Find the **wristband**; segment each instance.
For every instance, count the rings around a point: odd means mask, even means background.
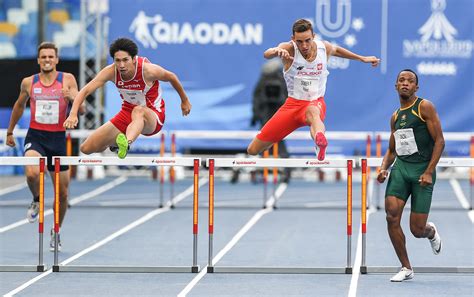
[[[7,132],[7,136],[12,136],[13,134],[13,132]]]

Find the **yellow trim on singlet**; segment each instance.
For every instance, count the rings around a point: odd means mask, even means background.
[[[400,107],[400,110],[406,110],[412,107],[413,107],[413,105],[417,102],[418,98],[417,96],[414,101],[410,106],[403,108]]]
[[[395,111],[393,115],[394,117],[394,122],[396,122],[398,118],[398,115],[400,111],[400,109],[399,109]]]
[[[422,102],[426,99],[422,99],[419,104],[418,107],[418,111],[419,117],[423,122],[427,122],[423,119],[421,111],[421,106]]]

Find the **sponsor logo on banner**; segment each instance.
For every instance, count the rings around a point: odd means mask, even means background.
[[[328,161],[317,161],[309,160],[308,162],[307,160],[305,164],[308,165],[328,165],[331,163]]]
[[[363,30],[365,26],[363,18],[359,17],[352,17],[351,0],[339,0],[335,1],[329,0],[316,0],[316,10],[314,22],[317,34],[321,34],[323,38],[335,45],[341,44],[345,47],[351,49],[358,43],[356,34]],[[331,56],[328,62],[328,68],[335,69],[344,69],[348,68],[350,64],[350,60],[337,57]]]
[[[160,160],[154,159],[153,158],[152,163],[157,164],[174,164],[177,162],[174,160]]]
[[[235,159],[232,163],[232,164],[237,165],[257,165],[257,162],[255,161],[235,161]]]
[[[78,159],[78,163],[89,164],[98,164],[102,163],[102,160],[98,159]]]
[[[263,33],[263,25],[258,23],[254,24],[248,23],[243,24],[237,23],[228,24],[223,22],[213,23],[201,22],[194,24],[187,22],[177,22],[165,21],[163,17],[159,13],[148,17],[144,11],[139,11],[129,27],[129,31],[134,33],[135,39],[139,41],[145,48],[157,48],[157,44],[182,44],[186,43],[193,44],[201,44],[226,45],[230,44],[251,45],[255,44],[258,45],[262,43]]]
[[[431,15],[421,26],[417,33],[421,35],[419,40],[411,40],[407,39],[403,40],[403,55],[407,58],[418,58],[425,59],[417,64],[417,72],[421,75],[456,75],[457,71],[457,66],[452,59],[456,58],[467,59],[471,59],[472,53],[472,40],[455,39],[459,32],[451,23],[444,13],[447,7],[447,0],[431,0]],[[447,61],[438,61],[441,59],[451,59]],[[438,59],[436,62],[430,59]]]

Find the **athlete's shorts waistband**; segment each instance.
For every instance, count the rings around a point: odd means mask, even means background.
[[[316,99],[310,99],[312,100],[304,99],[300,99],[294,98],[289,96],[287,99],[301,101],[307,101],[309,102],[319,100],[321,99],[324,100],[324,97],[320,97]]]

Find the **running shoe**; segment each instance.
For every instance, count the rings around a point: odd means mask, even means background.
[[[440,235],[439,234],[436,227],[433,222],[428,222],[427,224],[434,228],[435,233],[433,238],[431,239],[429,239],[433,253],[436,255],[438,255],[441,251],[442,244]]]
[[[39,202],[32,201],[27,211],[27,218],[30,223],[34,223],[38,219],[39,207]]]
[[[55,251],[55,239],[56,233],[55,233],[53,228],[52,227],[50,234],[51,234],[50,245],[50,251],[53,252]],[[60,239],[60,234],[57,234],[58,238],[58,251],[61,251],[62,247]]]
[[[405,267],[402,267],[401,270],[390,279],[391,282],[401,282],[403,281],[412,279],[414,276],[414,271]]]
[[[316,146],[315,147],[317,158],[319,161],[323,161],[325,158],[326,149],[328,144],[328,143],[324,134],[325,133],[319,132],[318,131],[315,138],[315,142]]]
[[[116,146],[110,146],[109,149],[110,151],[117,154],[118,153],[118,149],[120,149]]]
[[[127,155],[129,148],[130,148],[129,145],[126,135],[122,133],[119,133],[116,138],[116,142],[118,149],[118,156],[120,159],[124,159]]]

